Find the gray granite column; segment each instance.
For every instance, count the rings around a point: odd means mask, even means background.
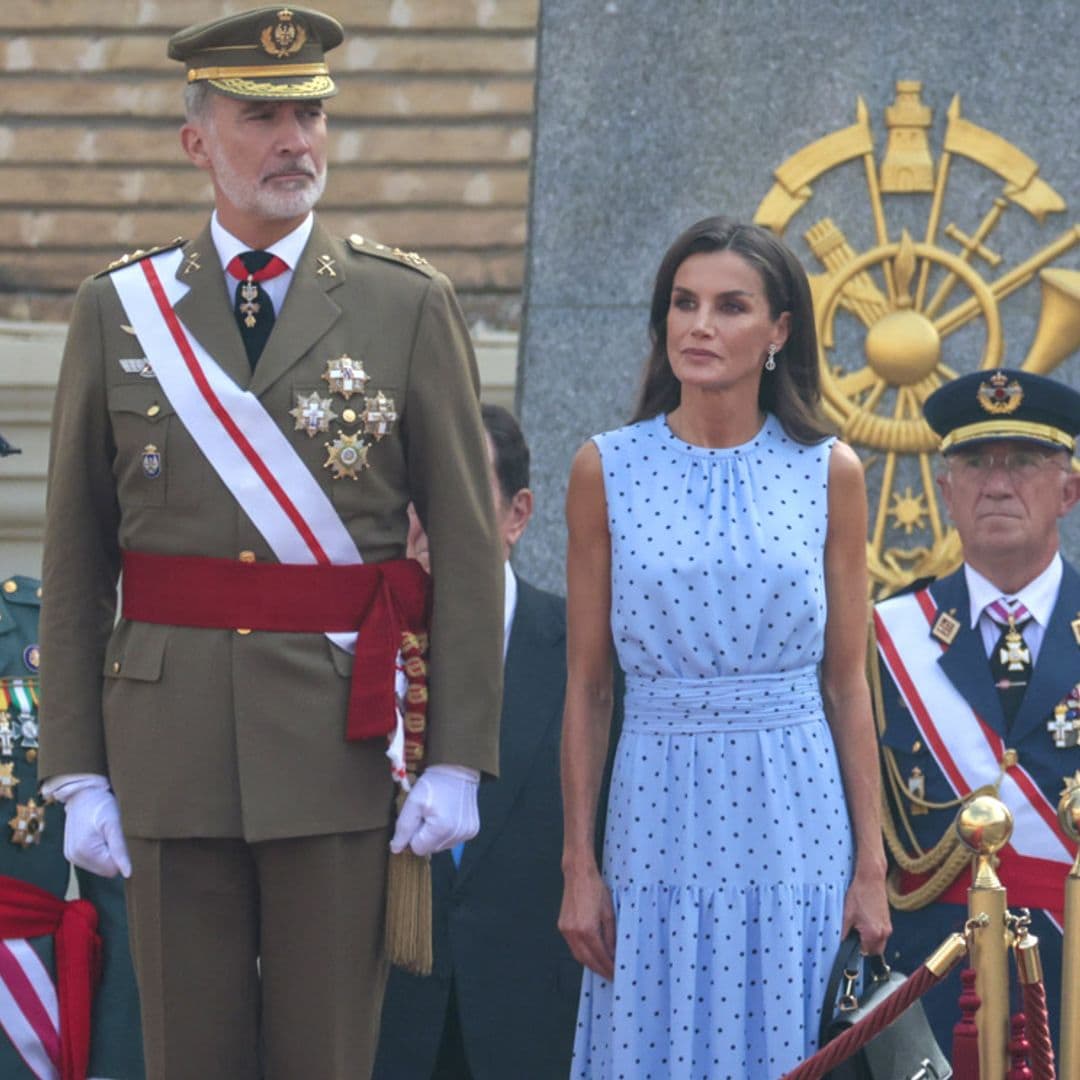
[[[774,170],[807,144],[855,123],[859,98],[866,103],[879,170],[886,151],[886,109],[896,103],[898,81],[921,81],[920,103],[933,111],[926,137],[934,162],[940,157],[950,102],[959,94],[963,115],[1024,152],[1066,206],[1040,223],[1013,202],[985,245],[1004,260],[997,271],[974,256],[973,267],[989,281],[1045,246],[1080,220],[1080,140],[1077,129],[1076,7],[1070,0],[1011,3],[996,0],[816,2],[812,0],[544,0],[541,14],[529,256],[518,386],[519,408],[533,451],[537,513],[518,554],[522,571],[544,586],[563,591],[565,485],[572,453],[589,434],[620,424],[628,415],[647,345],[647,306],[656,265],[672,238],[698,218],[719,212],[749,221],[774,183]],[[814,180],[811,198],[792,219],[784,234],[812,273],[823,269],[803,239],[806,229],[826,216],[838,223],[857,254],[876,244],[864,169],[855,161]],[[971,236],[1005,186],[1002,176],[955,156],[936,243],[955,254],[961,245],[942,234],[947,222]],[[1038,281],[999,301],[1008,363],[1020,363],[1031,342],[1040,306]],[[889,240],[898,240],[902,226],[922,240],[931,195],[885,195]],[[1051,265],[1073,269],[1080,266],[1080,245],[1059,256]],[[1054,375],[1080,383],[1079,365],[1067,359]],[[1080,522],[1067,526],[1068,548],[1080,549]],[[972,356],[981,348],[981,328],[970,330]]]

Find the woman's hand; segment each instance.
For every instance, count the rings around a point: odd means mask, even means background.
[[[861,952],[865,955],[884,955],[885,947],[892,930],[890,914],[885,885],[885,871],[877,868],[861,870],[856,866],[856,871],[845,898],[841,939],[845,938],[851,929],[855,929],[860,936]]]
[[[574,958],[610,982],[614,978],[615,918],[610,891],[602,879],[594,862],[590,868],[564,872],[564,893],[557,927],[567,942]]]

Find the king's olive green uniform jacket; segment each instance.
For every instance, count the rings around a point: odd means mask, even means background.
[[[84,283],[77,297],[59,381],[53,426],[44,565],[41,777],[81,771],[107,774],[117,794],[127,834],[145,837],[241,837],[252,841],[385,827],[391,814],[392,786],[383,739],[346,743],[343,736],[352,659],[321,635],[180,628],[113,620],[121,550],[233,558],[248,550],[260,561],[274,561],[268,547],[182,425],[157,383],[120,361],[144,356],[107,273]],[[448,281],[428,266],[355,236],[347,242],[328,236],[317,220],[269,340],[252,375],[209,229],[185,247],[178,275],[191,289],[175,307],[183,324],[236,382],[256,395],[325,489],[367,563],[403,557],[407,528],[406,504],[413,499],[430,537],[434,594],[431,636],[428,763],[452,763],[497,772],[503,611],[502,568],[488,485],[486,451],[478,405],[478,376],[466,329]],[[344,354],[365,365],[368,395],[380,390],[393,399],[400,417],[390,434],[372,446],[359,478],[331,479],[326,447],[339,429],[355,435],[360,425],[338,421],[311,439],[290,416],[298,394],[332,396],[324,375],[327,362]],[[335,413],[364,409],[362,396],[333,395]]]

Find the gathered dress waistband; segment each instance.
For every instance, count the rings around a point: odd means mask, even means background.
[[[626,676],[624,732],[639,734],[693,734],[705,731],[751,731],[819,722],[824,719],[817,664],[789,671],[757,675],[690,678]]]

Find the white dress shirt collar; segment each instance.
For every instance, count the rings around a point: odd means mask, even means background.
[[[516,610],[518,591],[518,584],[509,560],[504,565],[504,635],[503,658],[505,662],[512,626]]]
[[[965,563],[964,570],[970,599],[970,625],[974,628],[986,606],[1004,595],[1009,599],[1019,599],[1042,629],[1047,627],[1056,603],[1063,575],[1063,565],[1060,553],[1055,553],[1053,559],[1044,571],[1014,595],[1006,594],[980,573]]]
[[[276,256],[286,263],[290,271],[295,269],[312,230],[314,222],[313,212],[309,212],[304,221],[292,231],[265,250]],[[249,246],[230,233],[221,223],[215,209],[211,219],[211,232],[213,241],[223,269],[227,267],[232,258],[244,251],[250,250]]]

